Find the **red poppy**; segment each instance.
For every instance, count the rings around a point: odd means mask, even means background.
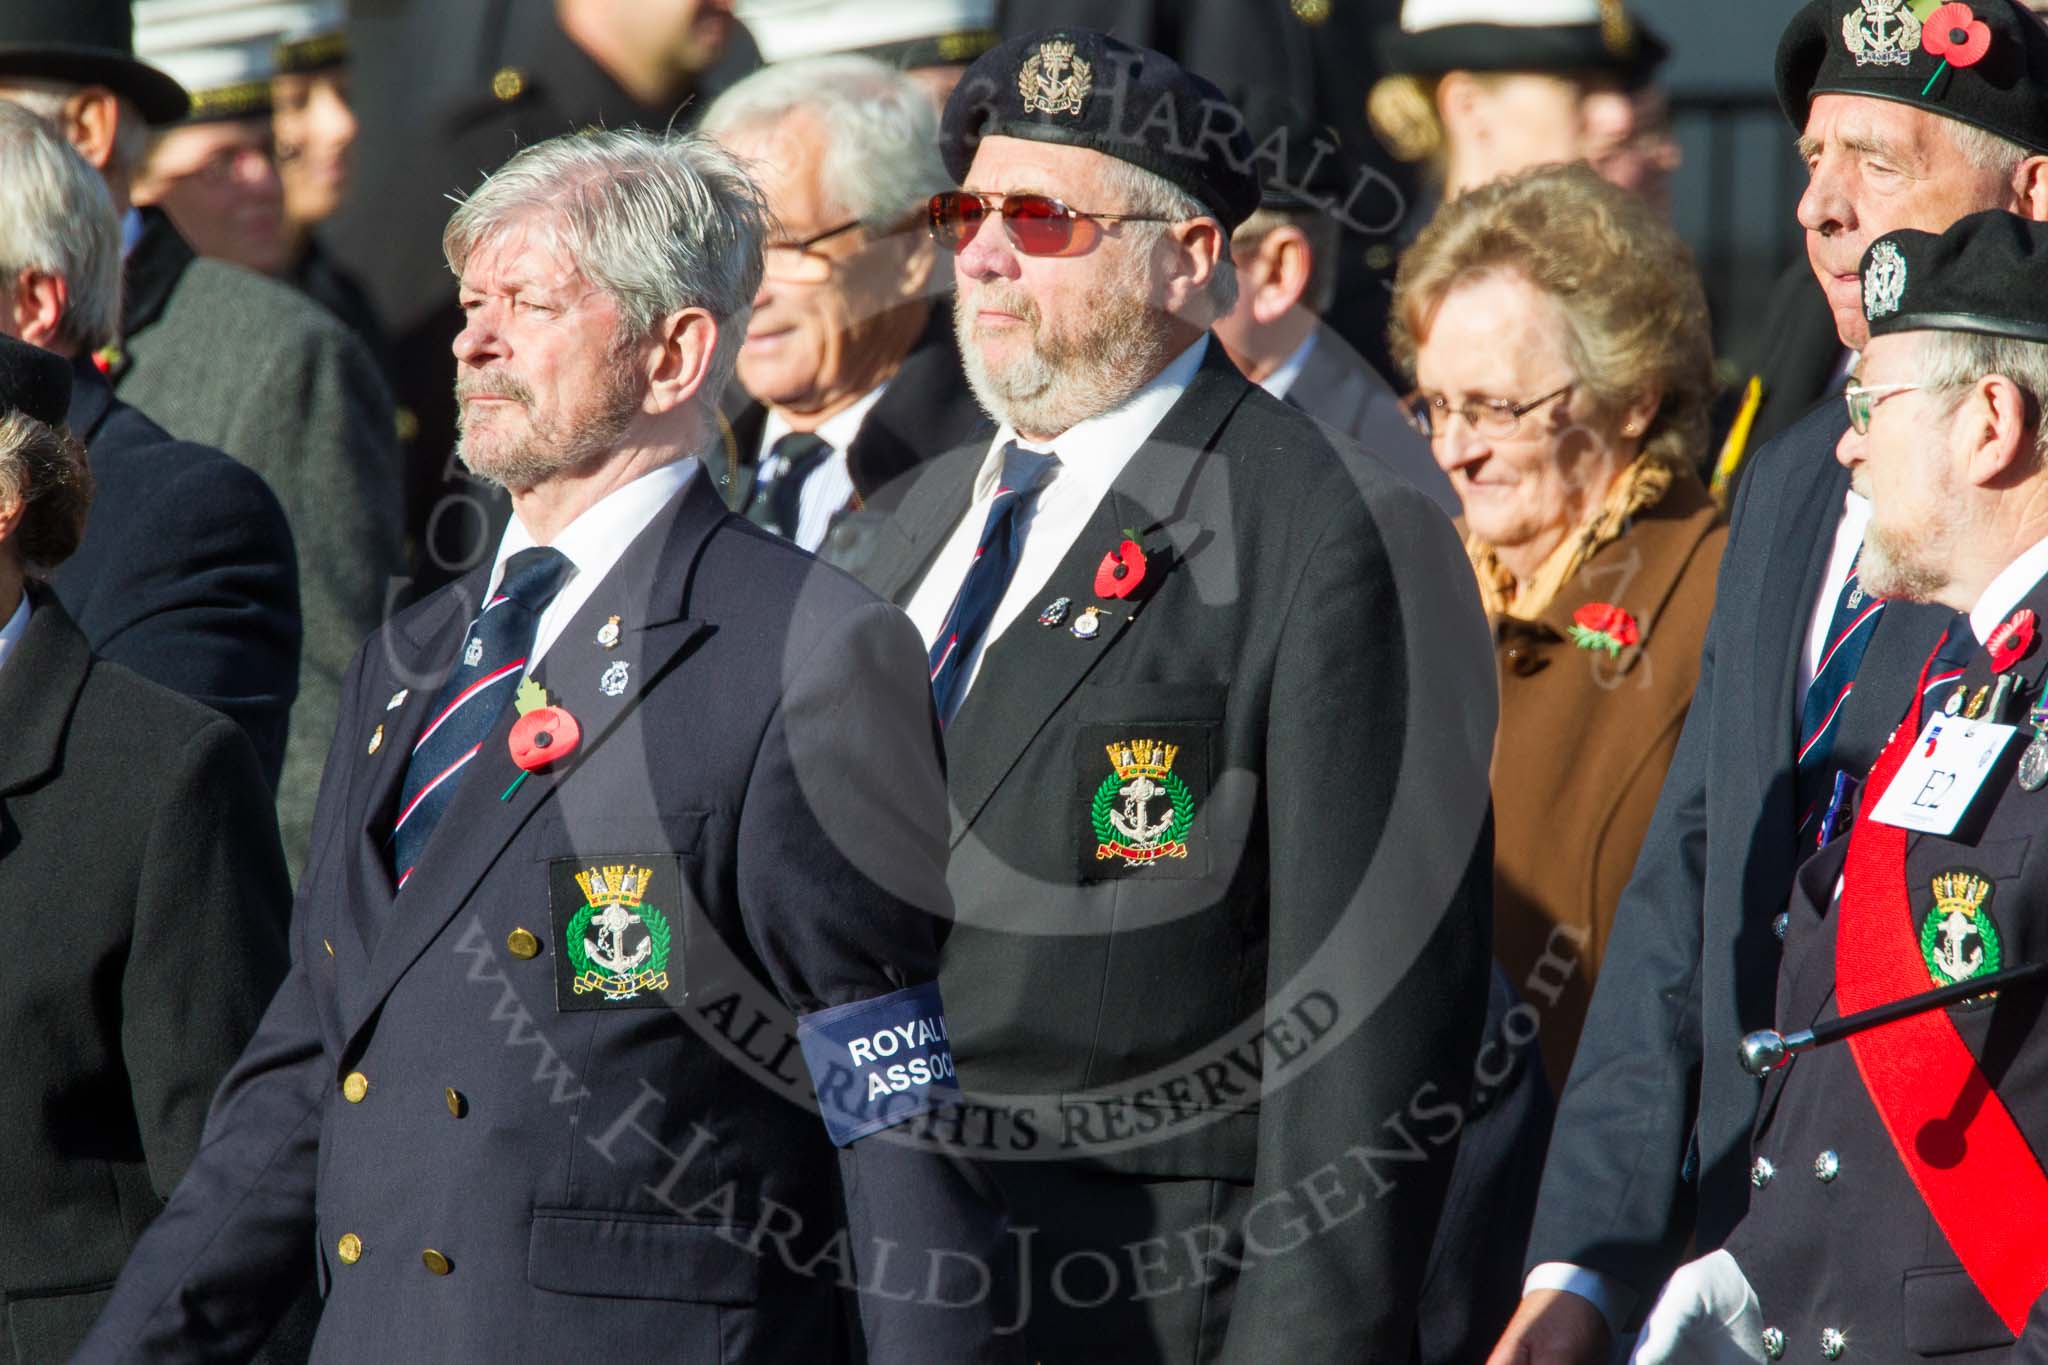
[[[1102,598],[1128,599],[1143,581],[1147,563],[1145,553],[1135,540],[1125,538],[1116,549],[1106,554],[1098,567],[1094,584],[1095,595]]]
[[[1609,603],[1591,602],[1574,611],[1574,623],[1569,633],[1573,643],[1582,648],[1606,652],[1611,656],[1618,656],[1622,649],[1636,644],[1639,639],[1638,625],[1632,614]]]
[[[1947,3],[1934,10],[1923,22],[1921,47],[1925,52],[1943,59],[1949,66],[1960,69],[1975,65],[1987,54],[1991,40],[1990,27],[1976,17],[1967,3]]]
[[[2036,615],[2031,610],[2022,608],[1995,629],[1987,642],[1991,657],[1991,666],[1994,673],[2002,673],[2017,665],[2030,651],[2036,639]]]
[[[574,752],[580,741],[580,725],[566,709],[555,706],[540,706],[525,712],[512,727],[508,742],[512,760],[524,772],[531,772],[566,759]]]

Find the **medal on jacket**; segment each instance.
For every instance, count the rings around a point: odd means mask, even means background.
[[[2044,696],[2036,701],[2029,711],[2028,722],[2033,730],[2033,737],[2022,754],[2017,767],[2016,780],[2021,789],[2031,793],[2039,790],[2048,783],[2048,690],[2044,690]]]

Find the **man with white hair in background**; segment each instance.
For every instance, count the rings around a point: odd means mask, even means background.
[[[816,552],[841,514],[869,504],[890,481],[965,439],[986,421],[964,378],[945,300],[950,282],[934,278],[935,249],[922,225],[927,200],[953,184],[936,152],[937,122],[925,93],[909,78],[868,57],[817,57],[763,68],[727,90],[707,109],[702,127],[745,161],[761,187],[776,226],[764,251],[763,280],[738,362],[738,382],[755,401],[735,414],[727,449],[711,456],[729,501],[757,522]]]
[[[467,325],[455,342],[464,463],[509,492],[515,515],[487,565],[396,618],[356,656],[323,792],[318,841],[294,910],[291,973],[212,1107],[201,1154],[130,1260],[79,1362],[243,1359],[280,1307],[278,1288],[313,1252],[324,1302],[312,1359],[474,1363],[574,1359],[599,1345],[683,1361],[850,1360],[844,1293],[857,1295],[868,1360],[941,1364],[1016,1359],[989,1306],[1009,1292],[1002,1222],[992,1195],[965,1161],[900,1142],[893,1129],[957,1094],[935,969],[947,922],[943,790],[921,650],[909,622],[845,577],[730,515],[701,468],[758,283],[765,212],[738,162],[705,138],[628,130],[570,135],[530,147],[491,175],[452,218],[444,239]]]

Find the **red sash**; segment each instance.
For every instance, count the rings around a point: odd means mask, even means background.
[[[2034,1302],[2048,1285],[2048,1177],[1945,1010],[1933,1010],[1854,1035],[1848,1041],[1864,1085],[1922,1199],[1973,1282],[2016,1338],[2022,1333]],[[1867,818],[1917,740],[1918,699],[1927,679],[1924,666],[1914,706],[1872,769],[1850,838],[1837,928],[1836,993],[1839,1010],[1845,1015],[1926,991],[1932,984],[1911,925],[1905,868],[1908,833]]]

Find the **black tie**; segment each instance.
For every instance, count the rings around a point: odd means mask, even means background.
[[[461,657],[436,697],[428,721],[409,758],[399,810],[389,843],[394,886],[404,887],[434,827],[451,802],[463,770],[478,751],[524,675],[538,620],[573,566],[566,556],[551,548],[535,546],[511,556],[497,592],[465,632]]]
[[[795,539],[799,528],[802,489],[812,472],[833,453],[833,447],[815,434],[792,432],[780,438],[773,446],[768,460],[763,462],[752,505],[758,522],[788,539]]]

